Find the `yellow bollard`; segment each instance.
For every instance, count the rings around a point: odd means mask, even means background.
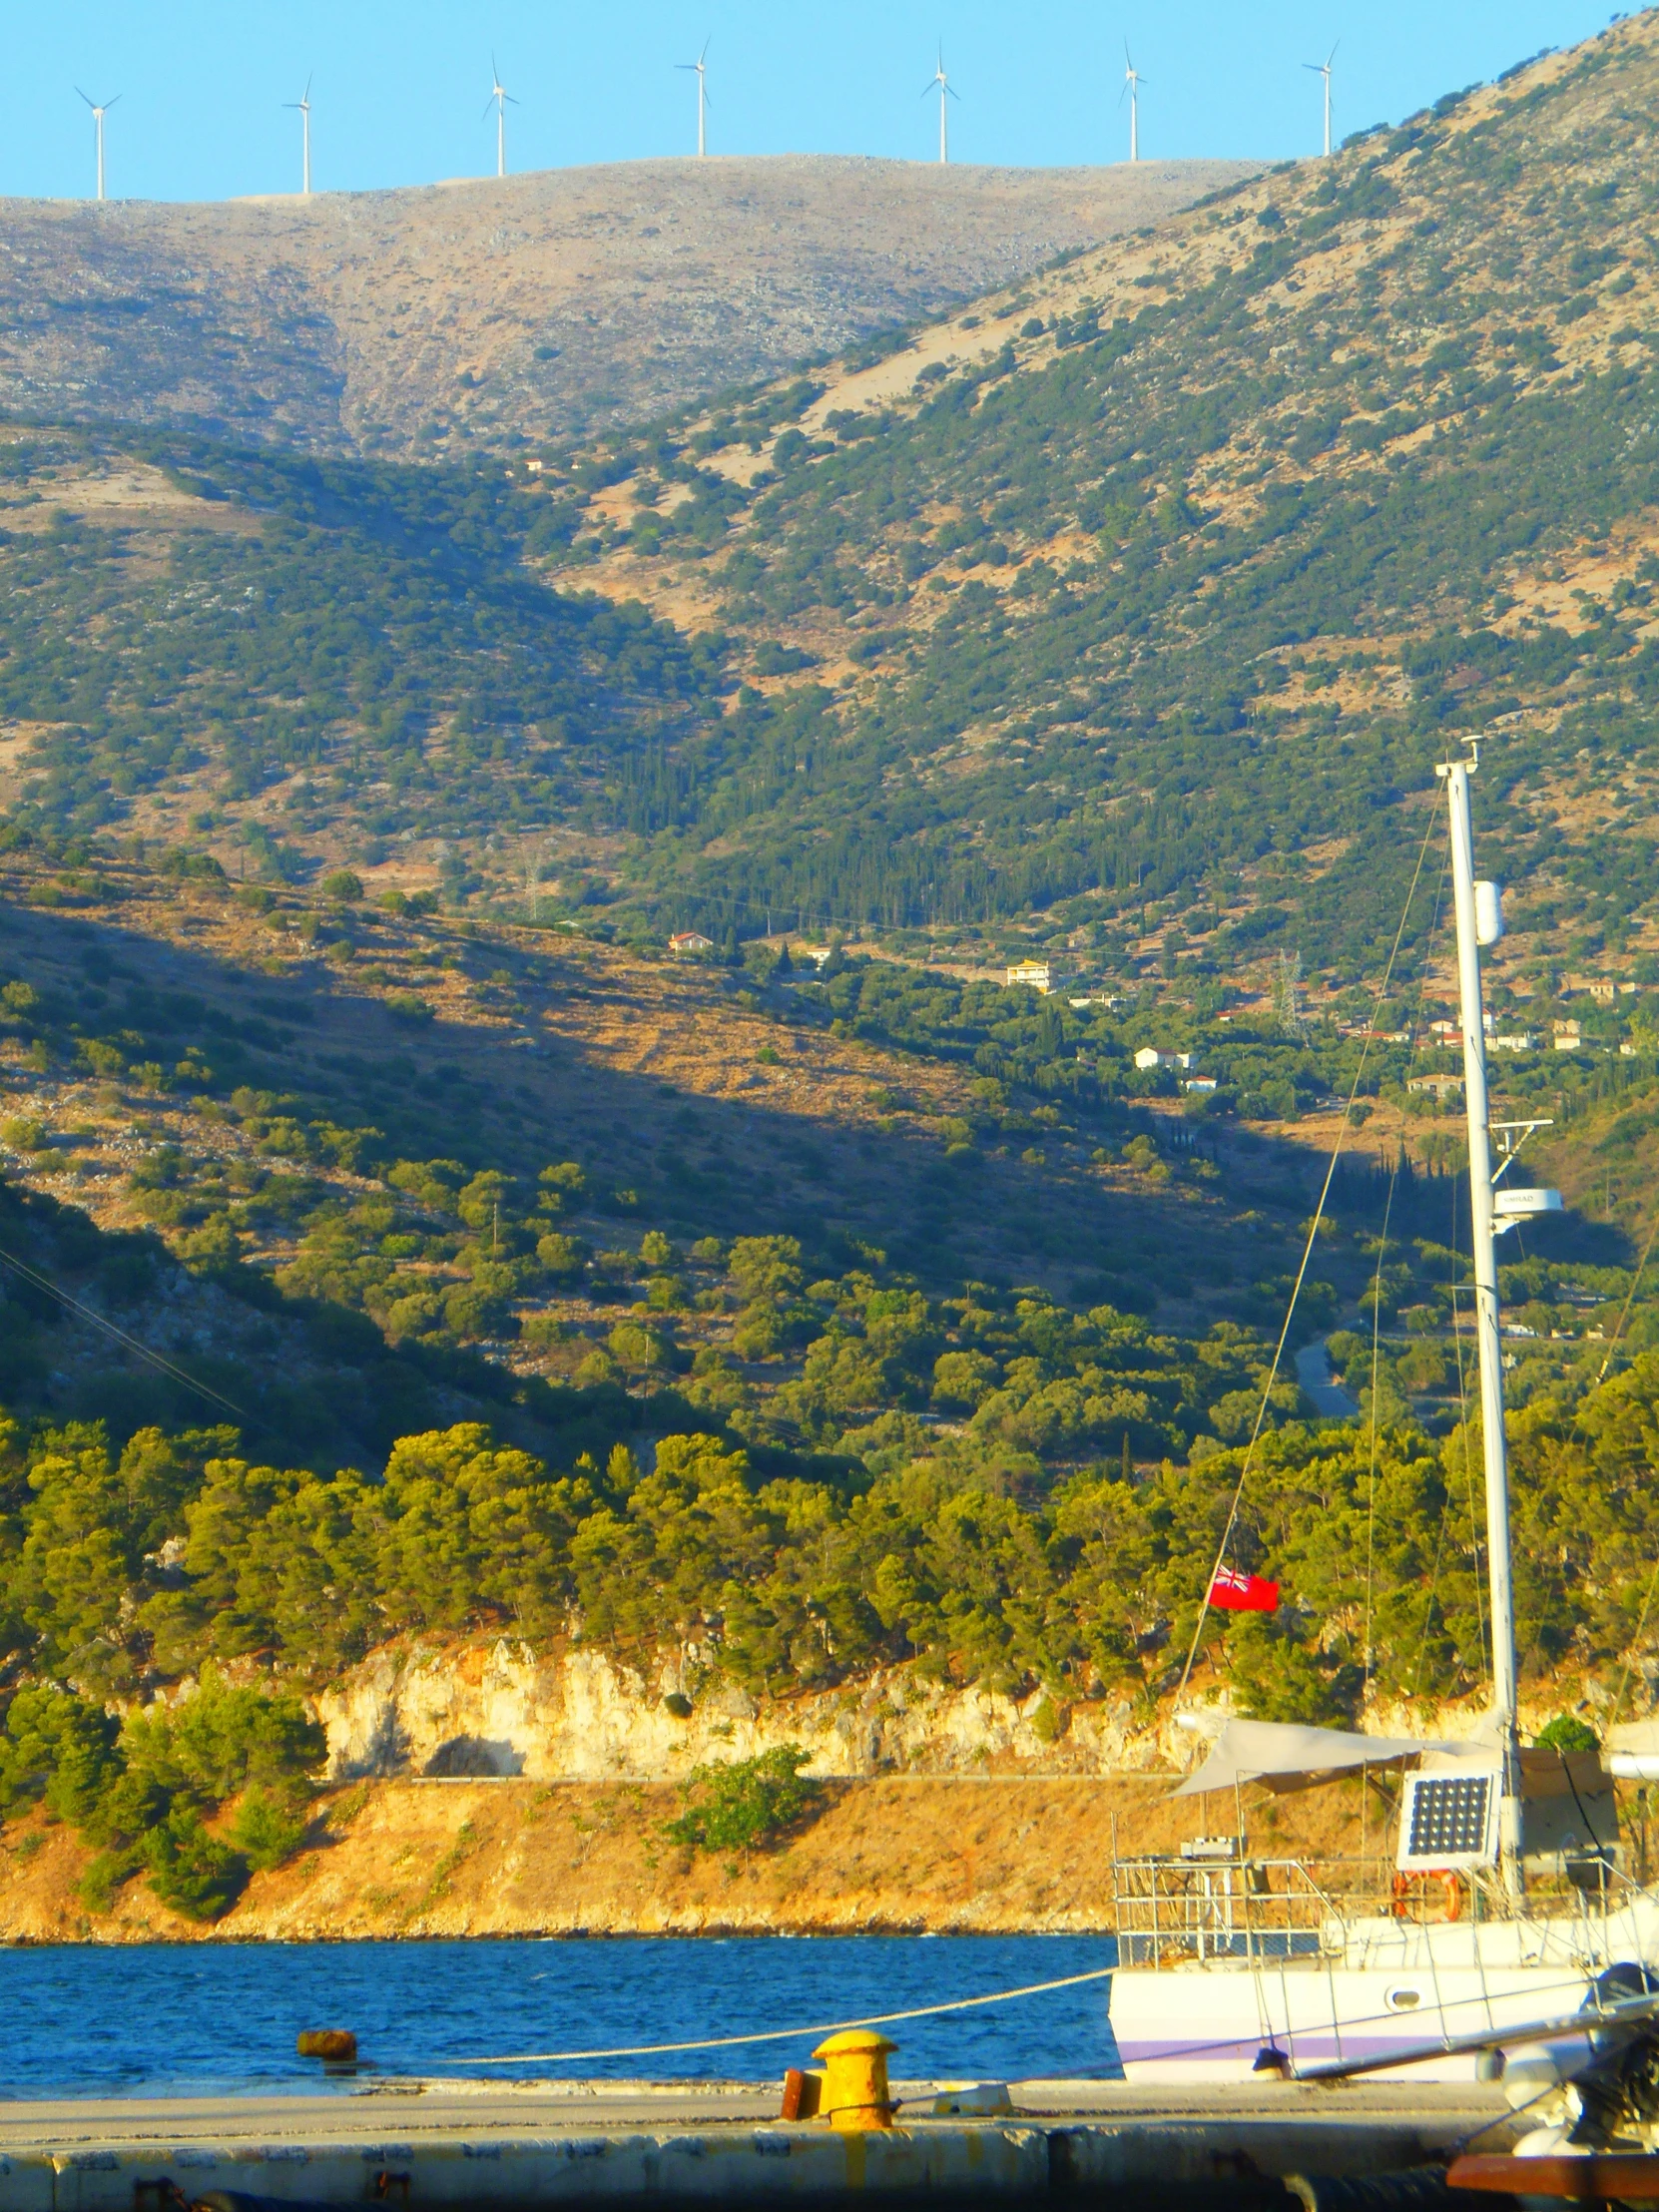
[[[871,2029],[850,2029],[831,2036],[812,2055],[825,2062],[826,2072],[820,2110],[832,2126],[845,2132],[891,2128],[894,2105],[888,2094],[886,2056],[898,2046]]]

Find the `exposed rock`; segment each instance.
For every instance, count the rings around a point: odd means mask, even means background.
[[[760,1703],[738,1684],[715,1681],[697,1693],[695,1673],[669,1658],[647,1675],[602,1650],[580,1646],[540,1659],[526,1644],[503,1638],[491,1644],[442,1649],[416,1642],[382,1648],[317,1697],[317,1711],[328,1733],[330,1779],[404,1775],[517,1774],[536,1780],[676,1779],[701,1762],[749,1757],[791,1742],[804,1746],[815,1775],[849,1778],[896,1770],[919,1774],[961,1774],[1006,1766],[1053,1773],[1137,1772],[1167,1763],[1168,1751],[1158,1729],[1135,1725],[1127,1700],[1088,1702],[1071,1708],[1070,1727],[1055,1741],[1039,1731],[1040,1696],[1017,1701],[991,1690],[922,1683],[904,1669],[884,1670],[856,1684]],[[690,1714],[676,1713],[668,1699],[690,1700]],[[1177,1746],[1190,1756],[1190,1740],[1176,1731]]]

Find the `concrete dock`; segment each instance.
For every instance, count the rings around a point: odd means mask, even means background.
[[[316,2094],[0,2104],[0,2212],[168,2212],[218,2191],[304,2205],[495,2207],[589,2203],[730,2204],[831,2203],[851,2195],[1045,2197],[1149,2187],[1284,2201],[1276,2184],[1290,2173],[1356,2177],[1446,2159],[1476,2134],[1478,2149],[1506,2149],[1517,2125],[1495,2087],[1367,2082],[1325,2087],[1274,2082],[1189,2090],[1072,2080],[1010,2084],[1013,2111],[987,2119],[934,2118],[924,2085],[893,2084],[904,2103],[891,2131],[842,2134],[820,2122],[782,2123],[777,2085],[540,2082],[511,2085],[361,2080]]]

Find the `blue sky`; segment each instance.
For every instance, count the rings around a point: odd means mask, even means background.
[[[961,102],[951,108],[953,159],[1039,165],[1122,160],[1128,132],[1119,101],[1126,38],[1143,77],[1142,157],[1215,155],[1281,158],[1319,151],[1320,81],[1303,68],[1337,42],[1336,134],[1402,115],[1549,46],[1565,46],[1605,26],[1609,8],[1563,0],[624,0],[607,8],[550,0],[61,0],[58,6],[6,11],[7,128],[0,142],[0,193],[73,197],[92,189],[92,122],[76,93],[120,98],[107,123],[111,196],[201,199],[296,189],[299,119],[282,111],[312,74],[315,189],[379,189],[492,170],[494,126],[484,119],[492,47],[519,106],[509,111],[509,167],[525,169],[695,151],[695,80],[674,70],[709,40],[711,153],[838,152],[925,159],[936,150],[936,107],[921,97],[939,39]]]

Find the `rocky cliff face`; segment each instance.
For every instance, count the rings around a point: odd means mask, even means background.
[[[81,1887],[94,1846],[35,1808],[0,1837],[0,1941],[283,1940],[491,1936],[748,1934],[1105,1932],[1114,1926],[1113,1852],[1169,1851],[1205,1817],[1201,1802],[1171,1797],[1171,1770],[1204,1756],[1207,1730],[1138,1727],[1128,1705],[1099,1701],[1070,1708],[917,1682],[898,1669],[838,1691],[760,1704],[671,1656],[650,1673],[590,1648],[542,1654],[507,1639],[450,1646],[388,1645],[319,1697],[332,1769],[300,1851],[281,1868],[257,1874],[229,1916],[213,1925],[181,1920],[140,1881],[123,1884],[107,1913],[92,1910]],[[768,1849],[732,1857],[687,1849],[670,1829],[685,1800],[676,1783],[697,1762],[744,1757],[790,1741],[802,1743],[827,1785],[812,1816]],[[1351,1787],[1276,1799],[1249,1792],[1244,1819],[1282,1855],[1376,1852],[1380,1838],[1370,1794]],[[1459,1735],[1479,1723],[1477,1709],[1374,1715],[1376,1727]],[[1572,1697],[1525,1715],[1528,1734]]]
[[[899,1667],[833,1690],[758,1702],[739,1686],[707,1679],[694,1658],[664,1657],[648,1671],[600,1650],[580,1646],[540,1656],[516,1639],[444,1648],[414,1642],[385,1646],[317,1697],[317,1710],[329,1737],[329,1780],[412,1777],[608,1782],[678,1780],[700,1763],[747,1758],[788,1743],[806,1748],[814,1775],[850,1780],[892,1774],[941,1777],[1007,1772],[1065,1775],[1134,1775],[1190,1768],[1201,1758],[1226,1706],[1214,1704],[1200,1728],[1176,1728],[1167,1712],[1149,1720],[1126,1696],[1063,1706],[1040,1692],[1019,1701],[985,1689],[932,1684]],[[1382,1734],[1469,1735],[1485,1717],[1478,1700],[1466,1708],[1378,1710],[1370,1725]],[[1571,1700],[1559,1685],[1522,1718],[1529,1735]],[[1594,1685],[1585,1684],[1583,1700],[1594,1706]]]
[[[835,1691],[758,1702],[737,1685],[702,1682],[695,1666],[668,1659],[651,1677],[613,1655],[580,1647],[540,1658],[520,1641],[504,1640],[444,1650],[416,1644],[384,1647],[319,1696],[316,1709],[328,1732],[331,1781],[390,1776],[481,1777],[600,1781],[677,1779],[701,1762],[747,1758],[790,1742],[807,1749],[815,1775],[851,1779],[891,1772],[946,1776],[1013,1768],[1056,1773],[1132,1772],[1161,1765],[1159,1731],[1135,1726],[1127,1699],[1066,1708],[1040,1693],[1019,1701],[986,1690],[931,1686],[896,1668]]]

